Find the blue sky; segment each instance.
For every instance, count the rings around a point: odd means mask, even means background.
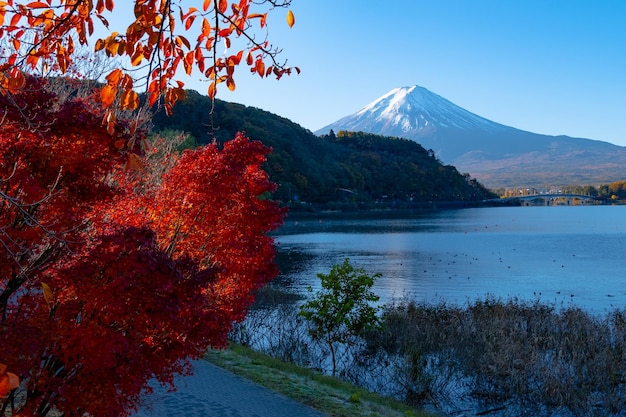
[[[479,115],[500,123],[539,133],[593,138],[626,146],[626,1],[536,0],[395,0],[292,0],[297,24],[290,30],[285,23],[285,10],[276,10],[269,18],[271,40],[283,48],[282,58],[302,69],[301,75],[276,80],[248,76],[246,68],[240,67],[236,92],[220,91],[218,98],[261,108],[288,118],[308,129],[315,130],[357,110],[393,88],[418,84]],[[186,85],[205,94],[207,85],[190,79]]]
[[[626,0],[621,0],[331,0],[293,0],[292,8],[297,21],[291,30],[286,23],[286,9],[277,9],[269,14],[270,40],[284,50],[279,58],[288,60],[288,64],[301,67],[302,73],[281,79],[261,79],[242,65],[235,74],[237,90],[232,93],[222,86],[217,98],[261,108],[287,118],[313,131],[321,128],[359,109],[394,88],[418,84],[472,112],[496,122],[537,133],[583,137],[626,145]],[[208,85],[196,71],[189,79],[183,78],[187,87],[206,94]],[[187,7],[193,1],[183,1]]]

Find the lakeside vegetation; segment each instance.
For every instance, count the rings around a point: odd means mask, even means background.
[[[498,416],[521,415],[546,416],[619,416],[626,408],[626,310],[615,310],[600,317],[575,306],[555,305],[538,301],[506,300],[488,297],[465,305],[420,303],[410,299],[399,299],[383,307],[379,326],[357,335],[338,346],[336,354],[336,375],[351,383],[382,395],[394,397],[417,410],[437,410],[448,415],[491,415]],[[299,313],[301,301],[295,296],[270,286],[260,292],[257,302],[245,321],[236,327],[230,338],[240,344],[281,360],[330,374],[333,366],[328,347],[310,337],[310,325]]]

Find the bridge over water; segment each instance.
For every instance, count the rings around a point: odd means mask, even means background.
[[[521,205],[542,205],[546,206],[557,205],[573,205],[577,199],[579,204],[584,205],[596,200],[596,197],[587,195],[564,193],[552,193],[550,194],[537,194],[509,197],[494,200],[492,201],[507,202],[519,201]]]

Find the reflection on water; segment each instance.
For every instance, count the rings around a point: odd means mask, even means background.
[[[340,215],[302,218],[290,217],[277,236],[279,254],[277,259],[281,268],[279,283],[300,292],[310,285],[316,287],[318,273],[327,273],[333,265],[348,257],[356,266],[365,268],[368,272],[384,274],[375,287],[383,302],[408,294],[420,300],[433,301],[441,299],[459,304],[490,294],[505,298],[539,299],[560,304],[575,303],[596,311],[626,306],[626,256],[626,206],[579,207],[520,207],[427,211],[395,216],[376,215],[344,216]]]

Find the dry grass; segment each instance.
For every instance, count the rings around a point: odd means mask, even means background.
[[[356,340],[343,347],[339,375],[351,383],[385,395],[397,398],[414,407],[434,407],[451,415],[473,415],[483,413],[495,416],[626,416],[626,310],[618,310],[603,316],[596,316],[576,307],[559,307],[539,302],[487,298],[464,306],[441,304],[424,304],[402,299],[384,308],[382,329],[368,333],[366,340]],[[236,341],[283,360],[318,370],[328,368],[324,350],[308,337],[306,323],[297,316],[297,306],[283,303],[254,311],[233,335]]]
[[[625,410],[626,378],[626,311],[616,311],[604,317],[596,317],[576,307],[558,309],[544,304],[486,299],[463,308],[443,304],[435,306],[406,302],[388,307],[385,314],[386,327],[383,333],[371,336],[370,352],[403,358],[405,365],[403,373],[396,375],[416,392],[406,392],[407,399],[416,401],[441,396],[441,382],[436,379],[444,376],[455,380],[454,387],[472,396],[473,401],[483,407],[506,405],[507,409],[530,415],[549,415],[557,410],[564,415],[584,416],[601,415],[616,415]]]

